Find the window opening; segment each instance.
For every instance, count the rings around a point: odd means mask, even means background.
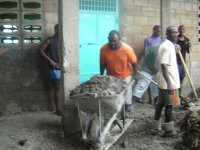
[[[41,19],[41,14],[33,13],[27,13],[29,14],[24,14],[24,19],[27,20],[37,20]]]
[[[38,44],[42,42],[43,38],[43,25],[42,27],[43,21],[43,9],[42,11],[43,1],[41,0],[0,0],[0,46],[3,45],[10,45],[8,44],[15,45],[25,45]]]
[[[41,8],[41,3],[35,2],[26,2],[23,4],[24,8],[35,9]]]
[[[8,24],[6,25],[1,25],[0,27],[0,31],[6,33],[10,33],[17,32],[18,31],[18,27],[16,25],[12,25]]]
[[[40,32],[42,30],[42,26],[38,25],[28,25],[24,27],[24,31],[29,32]]]
[[[18,6],[17,2],[9,1],[2,1],[4,2],[0,2],[0,8],[10,9],[13,8],[17,8]]]
[[[6,44],[18,44],[19,42],[19,38],[17,37],[1,37],[1,43]]]
[[[116,0],[79,0],[80,8],[80,10],[84,10],[97,11],[102,11],[115,12],[117,11]]]
[[[17,20],[18,18],[18,17],[17,13],[1,13],[0,16],[0,20],[10,21],[13,20]]]
[[[29,44],[37,44],[42,42],[42,38],[40,37],[25,37],[24,39],[24,43]]]

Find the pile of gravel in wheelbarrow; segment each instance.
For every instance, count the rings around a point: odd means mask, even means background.
[[[92,77],[87,81],[83,83],[78,86],[73,90],[71,91],[70,96],[72,96],[77,95],[90,93],[91,94],[98,94],[100,96],[111,96],[119,94],[128,86],[124,81],[118,78],[112,76],[108,76],[96,75]]]
[[[199,108],[194,110],[188,111],[188,112],[180,123],[180,128],[183,133],[182,140],[185,146],[192,150],[200,150],[200,110]]]

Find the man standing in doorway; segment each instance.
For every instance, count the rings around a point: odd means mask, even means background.
[[[60,112],[59,100],[60,82],[60,76],[61,76],[59,60],[58,40],[58,24],[56,24],[55,27],[55,32],[54,36],[47,38],[45,42],[38,48],[39,53],[48,61],[49,65],[50,76],[52,83],[53,87],[53,91],[54,107],[53,105],[54,109],[53,112],[58,115],[60,115],[61,111]]]
[[[180,83],[178,70],[176,58],[176,53],[175,44],[177,40],[177,32],[178,34],[177,28],[173,26],[169,26],[166,31],[166,34],[167,38],[160,46],[158,51],[159,65],[159,70],[157,76],[158,85],[159,89],[159,100],[156,106],[155,115],[155,117],[152,126],[154,130],[158,131],[160,122],[159,122],[161,115],[163,107],[165,107],[165,124],[164,122],[163,127],[164,133],[163,131],[163,136],[175,136],[176,132],[174,128],[174,123],[172,120],[173,99],[173,92],[176,92],[177,89],[180,88]]]
[[[108,39],[108,43],[103,46],[102,47],[100,53],[100,74],[103,75],[106,68],[107,74],[108,75],[109,75],[120,78],[127,82],[128,83],[132,81],[132,75],[134,79],[135,78],[137,77],[137,58],[132,48],[128,45],[120,41],[120,36],[118,31],[114,30],[112,30],[109,34]],[[131,89],[128,91],[131,91],[130,100],[129,98],[126,102],[126,111],[131,112],[133,112],[132,101],[132,96],[131,98],[132,92],[132,86]]]

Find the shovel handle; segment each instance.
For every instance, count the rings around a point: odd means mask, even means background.
[[[178,50],[178,54],[184,67],[185,71],[187,75],[192,89],[197,100],[198,102],[198,99],[199,101],[198,96],[195,89],[191,79],[187,68],[184,60],[180,51],[181,50]]]

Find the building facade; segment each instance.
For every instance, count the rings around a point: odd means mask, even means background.
[[[113,28],[119,30],[122,36],[122,40],[132,46],[134,50],[138,53],[143,49],[143,45],[144,39],[152,34],[152,27],[155,25],[162,25],[163,38],[165,38],[165,30],[168,25],[173,25],[175,26],[184,25],[186,29],[186,34],[190,39],[192,45],[190,57],[187,54],[187,65],[193,82],[195,87],[199,88],[200,62],[199,52],[200,32],[200,7],[200,0],[142,0],[109,0],[111,3],[105,5],[112,5],[108,10],[104,4],[106,0],[33,0],[0,0],[0,7],[0,82],[0,111],[4,112],[16,110],[32,110],[49,109],[50,99],[49,101],[51,87],[47,76],[48,72],[45,61],[37,54],[37,47],[43,42],[45,38],[53,34],[54,24],[59,23],[60,30],[59,40],[62,62],[63,79],[62,92],[63,102],[68,103],[70,90],[80,84],[80,75],[82,72],[80,66],[85,64],[79,59],[87,57],[81,54],[81,35],[80,23],[83,16],[81,15],[83,3],[88,5],[87,10],[91,15],[94,11],[91,7],[101,5],[102,8],[94,7],[99,17],[104,13],[104,18],[100,27],[106,28],[104,22],[108,22],[105,17],[111,14],[115,10],[113,6],[116,6],[115,22],[118,25]],[[191,89],[188,81],[186,77],[184,84],[184,94],[190,93]],[[106,31],[102,36],[107,38]],[[100,48],[96,48],[96,56]],[[94,33],[98,33],[99,29]],[[94,43],[89,43],[90,46]]]

